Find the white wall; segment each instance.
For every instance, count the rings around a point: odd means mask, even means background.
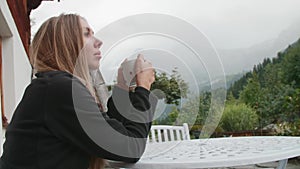
[[[3,76],[2,74],[3,80],[3,94],[5,114],[7,115],[8,121],[10,121],[14,111],[17,105],[21,99],[23,94],[26,87],[30,82],[31,71],[31,67],[26,53],[16,27],[8,6],[6,0],[0,0],[0,35],[2,38],[2,66],[3,72],[2,70]],[[0,139],[1,145],[2,145],[2,136]],[[2,146],[1,147],[0,154],[2,151]]]

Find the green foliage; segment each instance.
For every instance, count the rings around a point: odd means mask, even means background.
[[[254,108],[257,108],[259,100],[261,87],[257,77],[256,73],[253,73],[252,78],[249,78],[247,81],[247,83],[243,90],[241,91],[240,96],[241,101],[242,101],[247,104]]]
[[[221,128],[226,131],[230,132],[234,131],[249,130],[253,130],[257,128],[258,124],[258,117],[255,111],[250,107],[244,104],[227,104],[225,108],[220,124]]]
[[[278,53],[277,57],[271,59],[267,58],[261,63],[255,66],[252,71],[246,73],[227,90],[227,97],[226,106],[219,126],[226,131],[252,130],[259,127],[261,128],[269,124],[281,124],[283,129],[282,135],[300,135],[300,40],[291,45],[284,51]],[[202,93],[194,98],[188,100],[182,106],[181,112],[175,107],[163,123],[168,124],[174,124],[184,122],[195,125],[190,127],[194,130],[205,132],[204,130],[211,131],[215,125],[208,125],[218,120],[218,116],[221,108],[217,106],[211,106],[222,102],[223,98],[212,100],[212,96],[211,92],[217,92],[215,91]],[[157,74],[157,80],[153,87],[162,90],[166,95],[167,103],[171,103],[177,105],[180,98],[187,95],[188,89],[187,85],[178,74],[176,69],[170,77],[165,74]],[[178,121],[179,117],[182,121]],[[205,133],[208,135],[211,133]]]
[[[181,98],[185,98],[187,97],[188,89],[188,85],[182,78],[178,72],[176,68],[172,71],[172,72],[171,76],[169,76],[165,73],[156,73],[155,76],[156,81],[152,84],[151,89],[152,90],[157,89],[161,90],[164,95],[158,95],[159,98],[163,98],[165,95],[166,99],[166,103],[168,104],[172,104],[179,105],[179,102]]]
[[[180,119],[179,124],[184,123],[182,122],[187,122],[191,128],[191,132],[198,131],[202,130],[201,131],[200,138],[207,138],[211,136],[216,130],[221,131],[221,129],[217,127],[219,123],[223,112],[223,106],[224,98],[220,95],[224,95],[224,90],[226,89],[218,89],[211,92],[205,92],[200,94],[200,96],[196,97],[193,99],[189,100],[183,105],[179,118]],[[216,98],[212,98],[212,96],[214,97]]]
[[[299,45],[292,47],[288,53],[287,52],[283,60],[283,64],[284,66],[282,68],[284,79],[283,79],[285,83],[295,82],[297,88],[298,87],[299,89],[300,85],[300,45]]]
[[[236,81],[232,84],[231,85],[228,90],[228,93],[232,93],[235,98],[239,98],[239,94],[241,90],[243,90],[244,87],[247,83],[248,78],[251,78],[252,77],[252,73],[250,72],[248,72],[244,74],[240,79]]]
[[[263,94],[261,96],[259,105],[257,109],[257,110],[260,115],[261,119],[261,123],[262,125],[266,125],[272,123],[280,123],[284,121],[288,122],[292,122],[298,119],[299,117],[299,107],[298,109],[299,102],[297,103],[298,98],[299,100],[299,95],[296,94],[298,89],[296,89],[293,87],[289,85],[282,85],[272,88],[274,89],[264,88],[262,91]]]
[[[239,93],[243,90],[245,85],[247,85],[249,78],[253,78],[253,73],[257,74],[257,77],[261,87],[270,87],[268,82],[265,81],[269,77],[275,80],[279,80],[286,84],[290,84],[294,80],[299,88],[300,84],[300,39],[297,42],[290,46],[283,52],[279,52],[276,57],[271,59],[265,58],[262,63],[254,66],[253,71],[248,72],[241,78],[233,83],[228,90],[228,92],[232,92],[235,98],[239,98]],[[280,77],[284,76],[283,79]]]
[[[287,135],[296,136],[300,136],[300,129],[299,131],[300,127],[300,119],[297,119],[295,122],[291,123],[291,125],[290,129],[291,133]]]
[[[168,113],[167,117],[162,119],[156,120],[155,119],[154,124],[156,124],[173,125],[177,123],[177,119],[179,112],[177,108],[181,100],[181,98],[186,98],[188,93],[188,85],[182,78],[177,70],[177,68],[176,68],[171,72],[173,73],[169,76],[165,73],[156,73],[155,76],[156,81],[152,84],[151,89],[159,99],[161,99],[165,98],[165,102],[168,104],[173,104],[172,111],[170,112],[166,112],[164,113]]]
[[[234,74],[226,75],[225,79],[226,77],[226,84],[227,86],[231,86],[234,82],[238,80],[242,77],[243,77],[243,73],[236,73],[238,74]]]
[[[205,121],[208,116],[208,114],[211,104],[210,106],[211,100],[211,93],[209,92],[204,92],[199,96],[189,99],[182,105],[180,115],[180,119],[175,119],[179,116],[179,111],[175,105],[172,109],[171,113],[169,113],[168,117],[159,121],[158,123],[161,124],[178,124],[187,123],[191,125],[195,124],[204,125]]]
[[[160,120],[156,120],[155,119],[154,124],[159,125],[176,125],[176,122],[179,112],[176,106],[174,106],[173,105],[172,110],[168,115],[167,117]]]
[[[235,104],[239,101],[234,97],[232,92],[230,92],[227,94],[226,103],[229,104]]]
[[[297,119],[295,122],[291,123],[285,122],[277,124],[276,125],[276,131],[275,135],[282,136],[300,136],[300,129],[299,131],[300,125],[300,119]]]
[[[211,104],[211,93],[209,92],[204,92],[198,96],[188,100],[188,101],[184,103],[181,110],[180,123],[187,122],[185,123],[191,124],[204,125],[205,121],[208,116],[209,111]],[[196,116],[196,120],[195,118]]]
[[[277,57],[270,59],[264,59],[263,63],[254,66],[253,71],[246,73],[241,79],[237,81],[229,88],[228,93],[232,92],[233,96],[239,100],[236,102],[242,102],[253,108],[259,116],[260,123],[261,127],[265,126],[272,123],[275,124],[287,124],[288,128],[294,128],[289,125],[298,127],[298,131],[300,126],[294,125],[300,118],[300,52],[300,39],[297,42],[291,45],[284,51],[278,53]],[[291,134],[294,132],[285,132]]]
[[[300,111],[300,88],[298,88],[294,89],[294,90],[290,97],[286,97],[287,103],[286,102],[286,107],[287,107],[296,113],[298,113],[299,115]]]

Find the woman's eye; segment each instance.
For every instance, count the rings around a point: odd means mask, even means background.
[[[89,32],[85,32],[84,35],[84,36],[89,37],[90,33]]]

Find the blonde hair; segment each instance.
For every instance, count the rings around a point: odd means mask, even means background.
[[[80,19],[85,19],[80,16],[75,14],[62,14],[57,17],[53,17],[44,22],[39,29],[35,35],[32,41],[30,48],[30,62],[35,72],[41,72],[57,70],[64,71],[74,75],[85,85],[97,102],[97,98],[93,87],[91,78],[86,57],[84,57],[84,53],[85,54],[83,49],[84,45],[82,34],[82,29]],[[95,169],[104,168],[105,160],[100,158],[92,157],[90,163],[90,169]]]
[[[34,37],[34,38],[30,47],[30,61],[35,72],[41,72],[54,70],[58,70],[65,71],[74,75],[80,79],[82,83],[84,83],[92,95],[96,98],[95,92],[91,83],[91,77],[89,74],[89,70],[86,58],[82,49],[84,45],[82,35],[82,30],[80,22],[81,16],[74,14],[62,14],[57,17],[53,17],[44,22]]]

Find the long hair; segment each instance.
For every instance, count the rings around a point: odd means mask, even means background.
[[[95,93],[92,86],[88,68],[87,61],[82,51],[83,45],[82,30],[81,26],[80,21],[81,16],[74,14],[62,14],[57,17],[53,17],[44,22],[34,37],[30,49],[30,61],[35,73],[36,72],[41,72],[53,70],[58,70],[65,71],[74,75],[78,77],[86,86],[92,95],[95,97]]]
[[[92,83],[91,77],[89,71],[87,60],[85,56],[83,39],[82,34],[82,29],[80,19],[84,19],[80,16],[75,14],[62,14],[57,17],[53,17],[44,22],[39,29],[35,35],[33,39],[32,43],[30,47],[30,62],[35,72],[42,72],[56,70],[64,71],[74,75],[85,85],[91,94],[97,102],[97,98]],[[95,157],[91,157],[90,165],[89,169],[97,169],[104,168],[105,160]]]

